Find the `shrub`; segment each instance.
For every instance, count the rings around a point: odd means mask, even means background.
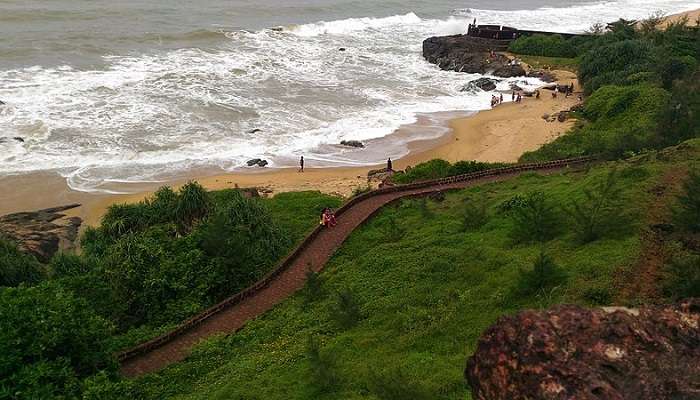
[[[567,40],[560,35],[534,35],[532,36],[523,36],[517,39],[510,44],[509,49],[512,53],[538,56],[573,58],[579,56],[579,51],[580,41]]]
[[[404,400],[408,399],[415,400],[426,400],[435,398],[434,394],[430,393],[426,388],[414,379],[410,377],[401,369],[396,369],[377,371],[372,371],[369,377],[369,390],[382,400]]]
[[[87,303],[75,297],[71,292],[48,282],[36,287],[8,288],[0,291],[0,387],[6,393],[11,393],[10,398],[42,399],[55,398],[76,398],[80,392],[80,380],[101,370],[115,371],[116,364],[106,344],[111,332],[110,324],[95,314]]]
[[[178,227],[178,232],[182,234],[186,234],[190,232],[194,225],[205,218],[209,212],[211,206],[211,202],[208,193],[199,183],[193,182],[189,182],[180,189],[174,212],[175,220]]]
[[[489,217],[485,200],[483,199],[472,199],[466,198],[464,204],[464,213],[462,216],[462,230],[467,231],[477,229],[481,227],[488,222]]]
[[[653,64],[652,47],[649,42],[640,40],[622,40],[594,47],[582,56],[579,69],[579,79],[583,83],[586,93],[590,93],[605,85],[617,85],[624,84],[629,76],[642,71],[650,71]]]
[[[700,256],[694,255],[687,255],[689,256],[675,258],[667,268],[664,287],[664,294],[674,300],[690,297],[700,297]]]
[[[322,352],[320,344],[317,338],[309,335],[306,347],[306,355],[309,362],[309,368],[310,381],[316,386],[319,391],[323,392],[328,391],[338,384],[339,380],[336,370],[336,360],[332,352]]]
[[[552,258],[542,250],[535,261],[531,270],[521,270],[520,277],[518,284],[518,293],[525,295],[537,294],[562,284],[566,279],[566,273],[556,264]]]
[[[457,176],[490,169],[503,167],[507,165],[506,163],[489,163],[474,161],[459,161],[450,166],[448,170],[448,176]]]
[[[92,269],[87,260],[86,259],[74,254],[58,253],[52,259],[50,263],[51,274],[53,278],[73,277],[83,275],[89,273]]]
[[[368,184],[364,186],[359,186],[355,187],[352,191],[352,197],[360,196],[361,195],[369,192],[372,190],[371,186]]]
[[[623,211],[621,193],[622,191],[618,176],[615,170],[611,170],[604,181],[598,183],[591,188],[584,189],[584,200],[572,200],[569,206],[565,208],[566,212],[570,215],[577,234],[580,240],[584,243],[588,243],[596,240],[612,228],[620,226],[623,221],[622,213]]]
[[[448,176],[451,166],[450,162],[440,159],[435,159],[419,164],[407,171],[395,174],[393,180],[398,183],[409,183],[419,181],[429,180],[441,178]]]
[[[688,231],[695,232],[700,232],[700,170],[693,170],[683,184],[683,192],[677,197],[678,206],[674,211],[674,218],[678,224]]]
[[[382,219],[382,230],[387,240],[391,242],[396,242],[400,240],[405,235],[406,231],[402,226],[400,226],[395,215],[391,213]]]
[[[115,240],[130,233],[140,232],[147,228],[151,222],[151,211],[147,204],[141,203],[130,204],[114,204],[108,207],[106,214],[102,217],[101,224],[101,229],[108,238]]]
[[[34,285],[44,278],[44,271],[42,265],[33,256],[20,252],[15,244],[0,238],[0,287],[6,286],[13,287],[22,284]]]
[[[309,269],[306,274],[306,280],[304,292],[303,291],[305,303],[309,304],[321,298],[324,293],[320,277],[318,273],[312,270],[309,265]]]
[[[554,204],[547,199],[545,194],[541,192],[532,192],[526,198],[526,202],[522,207],[514,208],[511,213],[513,223],[511,235],[516,242],[524,243],[529,242],[544,242],[553,238],[559,231],[560,218],[555,208]]]
[[[347,329],[354,327],[362,318],[360,307],[353,293],[346,289],[337,293],[336,300],[332,310],[332,317],[340,328]]]

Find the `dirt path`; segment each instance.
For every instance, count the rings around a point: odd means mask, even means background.
[[[620,288],[618,303],[630,305],[636,305],[642,303],[659,303],[662,299],[661,286],[660,282],[663,269],[668,260],[668,252],[666,248],[666,239],[669,234],[668,225],[671,219],[671,214],[669,205],[671,197],[677,194],[682,180],[687,174],[686,170],[674,168],[666,172],[658,183],[649,190],[654,197],[648,207],[645,221],[647,225],[641,229],[641,252],[639,257],[632,268],[620,275],[621,281],[617,283]]]
[[[192,346],[201,340],[216,334],[235,332],[243,327],[246,322],[264,313],[304,286],[309,265],[314,271],[320,271],[333,254],[353,231],[382,207],[401,198],[424,195],[433,192],[464,188],[490,182],[507,180],[524,172],[535,171],[546,174],[556,172],[571,165],[582,164],[588,160],[565,160],[551,163],[527,165],[435,181],[421,186],[409,185],[388,191],[374,193],[352,202],[339,211],[337,226],[331,229],[318,230],[308,238],[302,246],[285,261],[276,274],[266,281],[255,285],[247,294],[234,296],[235,300],[222,303],[192,319],[197,323],[185,322],[180,329],[119,355],[122,375],[132,377],[155,371],[185,358]]]

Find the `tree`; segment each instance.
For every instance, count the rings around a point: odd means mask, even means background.
[[[204,219],[209,213],[211,204],[208,193],[199,183],[190,181],[180,189],[175,210],[175,218],[178,229],[178,233],[182,234],[186,234],[190,232],[195,224]]]
[[[534,294],[556,287],[566,280],[566,274],[554,261],[550,256],[542,250],[534,262],[532,270],[523,270],[520,274],[520,279],[518,283],[518,292],[525,295]]]
[[[116,371],[116,364],[106,344],[111,333],[111,325],[95,314],[87,303],[77,298],[71,292],[49,282],[36,287],[8,288],[0,291],[0,397],[10,394],[9,398],[29,399],[70,398],[77,397],[80,391],[80,380],[100,370]]]
[[[607,231],[622,222],[621,191],[617,171],[611,170],[604,180],[598,183],[591,188],[584,189],[584,199],[571,201],[569,206],[564,209],[571,218],[577,234],[583,243],[588,243],[596,240]]]
[[[526,198],[525,202],[522,206],[515,208],[511,211],[511,217],[513,221],[513,225],[511,233],[512,237],[518,242],[544,242],[550,240],[558,233],[560,220],[559,215],[556,210],[554,204],[547,199],[545,194],[541,192],[532,192]]]

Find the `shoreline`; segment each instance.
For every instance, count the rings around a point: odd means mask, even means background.
[[[367,172],[384,165],[370,165],[354,167],[325,167],[315,168],[307,163],[307,168],[304,173],[298,173],[296,168],[284,168],[230,173],[208,174],[197,171],[172,181],[146,185],[134,194],[116,194],[81,192],[70,189],[65,179],[54,172],[46,172],[0,177],[0,186],[13,189],[0,193],[0,215],[77,203],[83,205],[68,212],[66,216],[77,216],[83,219],[83,227],[96,225],[111,204],[136,202],[145,198],[160,186],[167,185],[177,187],[190,180],[196,180],[209,190],[218,190],[237,187],[256,187],[271,195],[282,192],[314,190],[346,197],[356,188],[367,186]],[[469,116],[449,120],[447,133],[435,139],[418,139],[408,143],[409,155],[393,161],[395,168],[400,169],[436,158],[441,158],[451,162],[463,160],[472,160],[488,162],[515,162],[524,152],[534,150],[569,130],[574,121],[558,122],[547,122],[542,117],[544,113],[551,114],[568,109],[578,102],[575,95],[567,99],[561,95],[553,100],[549,91],[542,90],[542,99],[526,98],[519,104],[507,102],[492,109],[481,111]],[[567,84],[571,82],[577,83],[575,74],[565,71],[556,71],[558,83]],[[391,135],[402,134],[400,129]],[[410,130],[419,127],[418,122]]]

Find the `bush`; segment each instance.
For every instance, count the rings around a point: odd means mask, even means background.
[[[332,352],[321,352],[320,344],[317,338],[309,335],[306,348],[306,356],[309,361],[310,371],[309,369],[310,380],[317,388],[319,391],[324,392],[328,391],[338,384],[339,378],[336,372],[336,360]]]
[[[15,244],[0,238],[0,287],[13,287],[23,284],[33,285],[41,281],[44,277],[44,271],[42,266],[33,256],[20,252]]]
[[[174,214],[179,233],[186,234],[190,232],[195,224],[199,222],[205,218],[210,211],[211,203],[208,192],[197,182],[189,182],[180,189],[175,207]]]
[[[539,56],[573,58],[579,56],[579,49],[577,45],[581,45],[580,41],[567,40],[560,35],[534,35],[532,36],[523,36],[517,39],[510,44],[509,49],[512,53]]]
[[[466,174],[499,167],[507,165],[503,163],[488,163],[473,161],[460,161],[453,164],[447,161],[440,159],[434,159],[429,161],[419,164],[412,168],[407,168],[405,172],[400,172],[394,175],[393,181],[397,183],[404,184],[420,181],[430,180]]]
[[[305,303],[309,304],[321,298],[324,293],[320,277],[318,273],[312,270],[309,265],[309,269],[306,274],[306,282],[303,294],[304,296]]]
[[[368,183],[366,186],[359,186],[355,187],[352,191],[351,197],[356,197],[369,192],[373,189],[371,187]]]
[[[407,171],[395,174],[393,179],[395,182],[404,184],[418,181],[422,181],[442,178],[448,176],[451,166],[450,162],[440,159],[435,159],[419,164]]]
[[[51,274],[52,278],[77,277],[89,273],[92,269],[92,268],[86,259],[74,254],[58,253],[52,259],[50,263]]]
[[[616,41],[612,43],[596,46],[582,56],[579,71],[579,79],[583,83],[586,93],[590,93],[605,85],[617,85],[624,84],[629,76],[642,71],[651,71],[653,63],[652,48],[650,42],[635,39]]]
[[[337,293],[337,298],[332,310],[332,317],[338,326],[342,329],[349,329],[355,326],[360,321],[362,317],[359,304],[356,299],[354,294],[350,291],[346,289]]]
[[[691,171],[689,176],[685,181],[683,185],[683,192],[677,197],[678,206],[674,211],[674,218],[677,223],[685,229],[692,232],[700,232],[700,170]]]
[[[700,297],[700,256],[694,255],[692,256],[687,256],[674,259],[668,267],[665,280],[664,289],[664,294],[674,300],[692,297]]]
[[[380,372],[374,371],[370,374],[370,378],[368,386],[371,392],[375,394],[380,400],[405,400],[409,399],[414,400],[426,400],[436,398],[426,388],[415,380],[405,374],[402,369],[393,369],[391,370],[384,370]]]
[[[382,219],[382,230],[387,240],[391,242],[396,242],[400,240],[406,234],[406,230],[401,226],[399,224],[394,214],[390,212],[386,217]]]
[[[488,222],[489,217],[485,200],[483,199],[465,199],[464,206],[464,213],[462,217],[462,230],[467,231],[477,229],[481,227]]]
[[[613,228],[618,227],[622,224],[623,220],[622,214],[623,210],[621,194],[622,191],[618,176],[615,170],[611,170],[604,181],[598,183],[591,188],[584,189],[584,200],[572,200],[569,206],[565,208],[566,212],[570,215],[577,234],[581,242],[588,243],[598,239],[604,234]]]
[[[511,211],[511,216],[513,224],[511,234],[512,238],[517,242],[521,243],[534,242],[544,242],[552,239],[559,231],[560,218],[555,208],[554,204],[547,199],[545,194],[541,192],[532,192],[526,198],[525,204],[521,207],[515,208]]]
[[[520,277],[518,284],[518,293],[525,295],[538,294],[562,284],[566,279],[566,274],[554,261],[554,260],[542,250],[535,261],[531,270],[521,270]]]
[[[87,303],[75,297],[72,293],[53,284],[45,283],[37,287],[9,288],[0,291],[0,387],[6,393],[11,393],[10,398],[42,399],[55,398],[76,398],[80,392],[80,380],[101,370],[115,371],[116,364],[106,345],[112,329],[106,321],[95,314]]]

